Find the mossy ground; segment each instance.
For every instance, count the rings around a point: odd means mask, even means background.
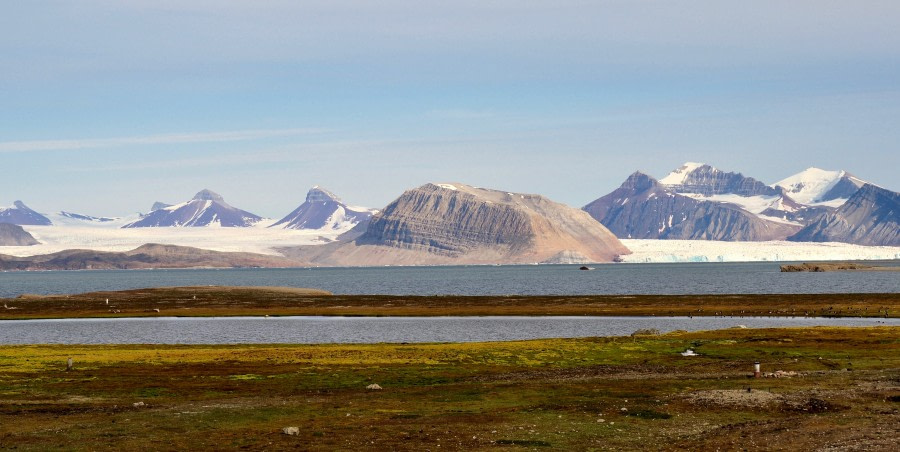
[[[459,344],[138,346],[69,346],[41,345],[0,347],[0,448],[27,450],[68,449],[253,449],[270,448],[396,450],[549,449],[586,450],[702,450],[751,448],[809,450],[826,446],[891,450],[900,432],[900,327],[868,328],[741,329],[653,336]],[[798,371],[797,377],[748,379],[757,359],[765,371]],[[283,435],[282,427],[299,426],[300,436]],[[701,356],[683,357],[679,352],[691,347]],[[72,357],[76,368],[66,372],[66,359]],[[365,390],[372,382],[385,388],[380,391]]]

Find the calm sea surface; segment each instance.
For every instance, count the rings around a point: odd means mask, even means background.
[[[818,318],[799,318],[777,317],[764,318],[684,317],[415,317],[409,318],[387,317],[255,317],[173,318],[78,319],[3,321],[0,325],[0,344],[26,344],[49,343],[74,344],[219,344],[242,343],[367,343],[504,341],[564,337],[621,336],[642,328],[656,328],[663,332],[681,329],[690,331],[728,328],[740,324],[749,327],[826,326],[866,326],[887,325],[900,326],[900,319]]]
[[[0,298],[15,297],[23,293],[42,294],[58,294],[168,286],[210,285],[283,286],[317,288],[341,294],[437,295],[443,294],[468,295],[538,294],[542,295],[625,294],[798,293],[847,293],[858,292],[879,293],[900,291],[900,272],[780,273],[778,263],[751,263],[599,264],[594,271],[579,271],[577,265],[413,267],[278,269],[207,269],[21,272],[0,272]],[[900,265],[899,261],[888,265]]]

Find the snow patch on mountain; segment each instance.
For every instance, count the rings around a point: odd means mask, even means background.
[[[658,181],[664,185],[679,185],[683,184],[691,172],[705,165],[704,163],[694,162],[686,162],[685,164],[669,173],[669,174]]]
[[[773,184],[772,187],[781,187],[791,198],[800,203],[810,205],[826,205],[832,207],[838,207],[844,203],[849,196],[832,199],[826,199],[828,194],[844,179],[860,188],[866,182],[853,176],[842,170],[832,171],[811,167],[807,169]]]

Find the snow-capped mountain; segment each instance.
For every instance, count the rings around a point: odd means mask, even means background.
[[[845,171],[830,171],[812,167],[807,169],[773,184],[773,186],[782,188],[786,194],[799,203],[810,205],[825,205],[831,207],[837,207],[841,205],[867,182],[862,180]]]
[[[750,177],[745,177],[741,173],[725,172],[706,164],[689,162],[658,181],[678,193],[684,194],[689,193],[707,196],[726,194],[736,195],[745,197],[756,196],[779,196],[778,190]]]
[[[763,218],[731,202],[705,200],[703,196],[695,193],[678,194],[673,187],[683,187],[683,182],[691,179],[679,179],[677,184],[664,185],[644,173],[636,172],[630,176],[617,190],[588,204],[583,209],[621,238],[650,239],[688,239],[738,241],[782,240],[797,231],[800,226]],[[733,173],[710,171],[708,166],[704,165],[708,169],[703,171],[720,181],[726,180],[746,189],[750,185],[735,178]],[[713,182],[707,187],[711,190],[723,190]],[[704,189],[695,182],[689,183],[697,189]],[[740,197],[730,193],[729,197]]]
[[[872,206],[879,214],[860,213],[861,205],[840,214],[834,212],[855,195],[866,182],[844,171],[832,171],[810,168],[771,185],[738,173],[723,171],[703,163],[687,162],[658,181],[636,172],[617,190],[588,204],[584,209],[622,238],[733,240],[746,241],[784,239],[793,235],[792,240],[820,240],[826,236],[834,240],[863,244],[890,243],[892,223],[885,211]],[[798,233],[800,229],[813,224],[830,233],[806,229]]]
[[[360,223],[366,222],[371,218],[375,211],[370,209],[347,206],[333,193],[318,186],[314,186],[308,192],[304,203],[270,227],[278,227],[289,229],[336,230],[348,230]]]
[[[228,205],[220,195],[207,189],[199,192],[189,201],[155,210],[143,216],[139,220],[126,224],[122,228],[157,227],[199,227],[210,226],[233,227],[250,227],[263,219],[259,216]]]
[[[50,219],[26,206],[22,201],[17,200],[12,207],[0,208],[0,223],[9,223],[19,225],[51,225],[52,223]]]
[[[900,194],[870,184],[866,184],[858,190],[842,205],[832,212],[825,214],[788,239],[793,241],[842,242],[869,245],[900,246]]]

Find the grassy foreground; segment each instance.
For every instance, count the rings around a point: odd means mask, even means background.
[[[269,287],[238,287],[204,286],[143,289],[54,296],[30,296],[1,300],[0,319],[100,317],[317,315],[334,316],[460,316],[483,315],[583,315],[606,316],[626,315],[641,316],[818,316],[841,317],[900,317],[900,293],[872,294],[746,294],[724,295],[601,295],[579,296],[401,296],[379,295],[334,295],[316,290]]]
[[[36,450],[59,449],[245,449],[438,450],[509,449],[626,450],[708,450],[755,449],[814,450],[818,448],[892,450],[900,432],[900,327],[869,328],[742,329],[649,336],[461,344],[162,346],[0,346],[0,449]],[[748,378],[754,361],[761,360],[763,372],[786,371],[798,372],[781,378]],[[300,427],[298,436],[282,434],[284,427]],[[701,355],[686,358],[679,353],[690,347]],[[74,360],[74,370],[65,370],[68,357]],[[384,390],[366,390],[374,382]]]

